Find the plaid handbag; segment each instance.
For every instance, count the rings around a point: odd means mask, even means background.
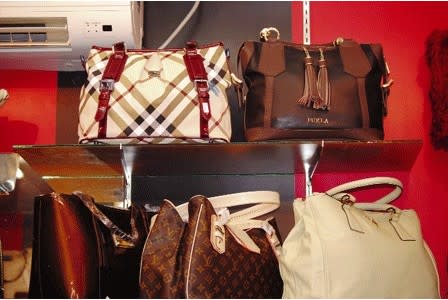
[[[80,98],[78,135],[80,143],[96,142],[103,143],[168,143],[191,142],[229,142],[231,137],[231,126],[230,111],[226,91],[233,83],[228,63],[228,58],[222,42],[198,47],[197,42],[188,42],[185,48],[151,50],[147,49],[128,50],[123,43],[117,43],[111,48],[104,48],[93,46],[85,63],[87,82],[82,88]]]

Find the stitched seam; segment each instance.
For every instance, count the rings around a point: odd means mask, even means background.
[[[189,289],[189,279],[191,266],[192,256],[193,251],[194,251],[197,233],[198,230],[199,220],[201,216],[203,204],[201,204],[198,216],[196,220],[196,224],[194,232],[192,246],[190,252],[188,263],[188,267],[187,272],[185,289],[185,293],[187,300],[189,297],[188,293]]]

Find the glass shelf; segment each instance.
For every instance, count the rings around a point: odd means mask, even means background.
[[[303,173],[302,161],[299,148],[309,144],[320,144],[322,141],[293,141],[277,142],[215,144],[144,145],[18,145],[13,148],[22,157],[21,164],[27,164],[52,190],[63,193],[69,193],[78,190],[91,194],[99,202],[120,201],[124,199],[124,170],[128,171],[133,181],[141,186],[151,180],[150,193],[146,187],[133,186],[133,192],[140,190],[135,197],[140,199],[162,196],[156,189],[169,187],[169,182],[181,183],[198,181],[203,185],[209,182],[214,186],[227,182],[231,187],[250,180],[250,186],[254,187],[256,181],[265,182],[284,180],[273,185],[290,186],[287,196],[293,196],[294,174]],[[422,145],[421,140],[363,141],[325,141],[318,165],[315,173],[397,171],[410,171]]]
[[[223,174],[293,174],[302,172],[299,151],[300,145],[309,144],[313,142],[266,142],[260,143],[205,144],[155,145],[36,145],[30,146],[24,145],[14,146],[15,151],[38,173],[45,179],[56,179],[62,177],[106,177],[111,178],[123,175],[122,158],[135,176],[210,175]],[[410,170],[423,144],[420,140],[366,141],[325,141],[322,154],[316,172],[332,172],[381,171],[385,170],[398,171]]]

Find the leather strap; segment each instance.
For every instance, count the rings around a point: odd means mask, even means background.
[[[399,197],[402,192],[402,183],[397,179],[389,177],[374,177],[350,182],[336,187],[327,191],[327,194],[339,200],[343,200],[343,198],[348,196],[347,202],[342,202],[342,208],[346,216],[348,224],[351,230],[361,233],[366,233],[362,225],[357,220],[353,213],[352,208],[370,211],[376,211],[380,213],[388,213],[389,215],[388,221],[393,228],[398,237],[403,241],[416,241],[415,237],[406,230],[405,226],[399,222],[401,210],[389,203]],[[392,192],[372,203],[355,203],[356,199],[352,196],[342,192],[358,188],[367,187],[380,184],[385,184],[394,186],[395,188]]]
[[[280,245],[276,236],[275,229],[269,224],[268,220],[255,220],[254,218],[264,215],[273,211],[280,207],[280,198],[278,192],[270,191],[252,191],[207,198],[210,202],[218,214],[223,211],[222,215],[228,214],[221,220],[224,220],[224,224],[235,238],[235,240],[251,252],[260,253],[260,249],[245,231],[254,228],[259,228],[265,230],[268,239],[274,251],[278,256],[278,248]],[[175,207],[183,221],[188,223],[188,202]],[[227,208],[251,204],[256,204],[230,214]]]
[[[100,92],[97,111],[95,117],[95,121],[99,122],[98,134],[98,138],[106,138],[107,124],[107,113],[109,105],[110,96],[114,88],[114,83],[118,81],[124,69],[127,58],[125,43],[121,42],[114,44],[113,49],[113,53],[108,61],[100,83]]]
[[[134,234],[128,234],[122,230],[116,225],[96,206],[92,197],[81,192],[74,191],[73,194],[78,197],[94,216],[105,226],[110,230],[115,247],[126,248],[134,248],[138,241],[138,235],[136,232],[135,224],[131,221],[132,233]],[[131,220],[135,211],[131,205]]]
[[[266,42],[261,44],[261,51],[259,59],[259,70],[265,77],[265,90],[263,98],[264,108],[264,128],[271,128],[272,114],[272,110],[274,98],[274,89],[275,77],[281,73],[285,71],[286,67],[285,63],[284,46],[281,44],[273,42]]]
[[[200,138],[209,138],[209,131],[208,122],[211,117],[211,111],[209,97],[209,90],[207,74],[203,63],[204,59],[197,51],[197,43],[193,41],[187,42],[185,54],[183,58],[191,81],[194,83],[198,96],[199,107],[200,111]]]
[[[354,181],[343,184],[333,188],[327,191],[326,194],[333,196],[337,196],[337,195],[347,191],[359,188],[366,187],[383,184],[395,186],[394,190],[385,196],[374,202],[380,204],[386,204],[391,202],[396,199],[401,195],[403,188],[401,181],[397,179],[390,177],[371,177],[373,178],[368,178]]]
[[[280,198],[278,192],[270,191],[252,191],[250,192],[234,193],[220,196],[208,197],[207,198],[215,209],[216,210],[220,210],[218,209],[253,204],[257,204],[234,213],[231,215],[236,219],[244,218],[248,219],[257,217],[273,211],[280,206]],[[176,206],[176,209],[183,220],[188,220],[188,202]]]

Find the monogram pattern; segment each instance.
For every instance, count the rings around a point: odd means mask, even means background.
[[[98,105],[100,83],[109,58],[113,50],[93,47],[86,62],[87,75],[87,84],[82,88],[80,97],[78,134],[80,142],[91,141],[110,143],[168,143],[191,142],[208,142],[209,140],[201,139],[200,130],[200,111],[196,89],[188,74],[183,59],[184,49],[150,51],[127,51],[128,58],[123,72],[118,82],[115,82],[113,91],[110,98],[107,119],[107,126],[106,139],[98,139],[98,123],[95,119],[95,115]],[[230,111],[226,91],[231,84],[230,73],[224,48],[221,44],[197,49],[204,59],[204,67],[207,72],[209,89],[211,117],[208,126],[210,140],[229,143],[231,135]]]
[[[249,251],[236,242],[230,233],[226,228],[226,250],[222,255],[215,251],[210,242],[211,215],[216,213],[210,202],[204,196],[196,196],[189,201],[189,223],[183,223],[174,207],[170,205],[162,205],[159,215],[149,236],[143,251],[140,282],[141,296],[148,298],[264,298],[281,298],[283,286],[279,271],[278,261],[262,229],[252,229],[247,232],[261,250],[260,254]]]
[[[179,271],[181,267],[178,258],[177,251],[181,251],[182,242],[182,237],[185,225],[171,202],[164,200],[161,205],[159,213],[147,239],[142,253],[140,277],[140,296],[143,298],[181,298],[182,290],[180,289],[182,285],[180,282],[182,278]]]

